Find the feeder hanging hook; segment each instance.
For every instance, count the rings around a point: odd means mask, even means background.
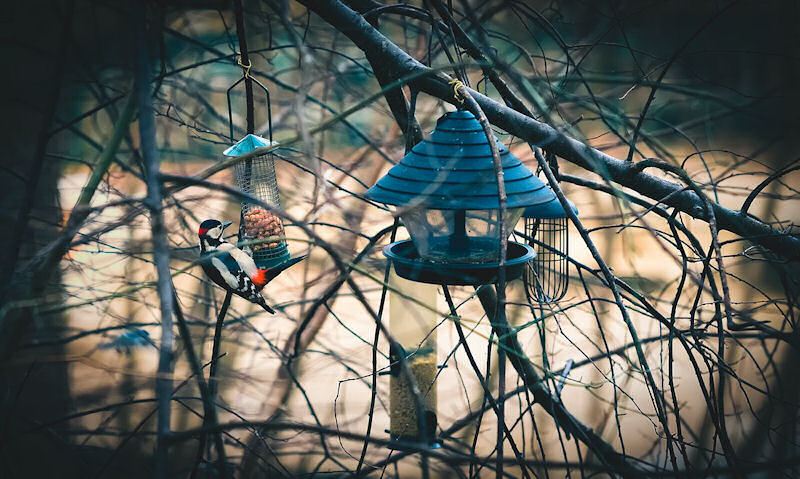
[[[465,88],[464,84],[458,79],[454,79],[447,83],[453,86],[453,95],[456,101],[458,101],[459,105],[463,105],[465,99],[462,95],[460,91],[461,88]]]
[[[237,63],[243,70],[244,78],[246,79],[250,79],[250,77],[249,73],[252,66],[252,65],[249,59],[248,58],[248,63],[247,65],[243,64],[241,60],[241,56],[237,59]]]

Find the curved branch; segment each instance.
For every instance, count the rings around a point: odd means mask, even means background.
[[[632,163],[613,157],[565,135],[553,127],[514,110],[470,89],[470,94],[474,97],[492,124],[531,143],[544,147],[557,156],[619,184],[632,189],[654,200],[660,201],[693,217],[708,222],[710,218],[706,211],[704,200],[691,191],[681,191],[683,186],[637,170]],[[377,30],[359,14],[337,0],[297,0],[345,35],[369,57],[381,59],[382,67],[395,78],[416,77],[409,82],[421,91],[453,104],[457,104],[447,77],[427,67],[406,53]],[[719,228],[749,239],[792,261],[800,261],[800,238],[774,229],[763,222],[713,202],[711,206]]]

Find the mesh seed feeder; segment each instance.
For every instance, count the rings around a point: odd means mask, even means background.
[[[430,441],[433,431],[428,428],[428,437],[415,437],[416,424],[429,424],[435,427],[435,345],[430,345],[438,318],[435,311],[436,289],[419,283],[474,286],[496,282],[499,270],[500,221],[505,223],[507,234],[511,233],[526,207],[547,204],[555,195],[495,137],[501,159],[507,198],[505,217],[500,218],[496,178],[491,149],[483,129],[471,112],[455,111],[442,116],[428,139],[418,144],[365,194],[370,200],[394,206],[412,239],[392,243],[383,249],[393,266],[392,285],[404,294],[390,294],[390,331],[402,348],[420,391],[426,393],[424,422],[419,421],[413,404],[407,404],[411,395],[403,378],[392,374],[390,424],[392,437],[409,437],[421,441]],[[505,280],[510,281],[522,276],[527,264],[536,255],[529,245],[508,241]],[[413,308],[413,302],[404,303],[409,298],[433,308]],[[391,351],[394,365],[398,351]]]
[[[237,187],[269,206],[280,208],[280,202],[273,153],[267,148],[277,144],[253,134],[249,134],[238,142],[224,151],[224,155],[234,157],[252,153],[260,149],[268,150],[237,163],[234,168],[234,174]],[[240,243],[245,250],[250,253],[258,266],[263,269],[282,263],[291,257],[286,244],[284,228],[281,218],[259,204],[254,204],[245,200],[242,204],[242,219],[240,227]]]
[[[536,246],[537,240],[544,247],[536,247],[537,255],[528,265],[525,272],[525,278],[526,293],[529,299],[542,303],[554,302],[563,298],[567,291],[569,283],[568,241],[569,235],[568,220],[566,212],[556,196],[547,203],[526,208],[523,214],[524,222],[524,232],[531,246]],[[571,201],[567,200],[572,211],[577,215],[579,211]]]

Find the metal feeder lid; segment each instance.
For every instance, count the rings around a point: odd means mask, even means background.
[[[544,219],[553,219],[566,218],[567,215],[563,207],[557,197],[554,195],[553,199],[543,204],[527,207],[524,211],[522,216],[523,218]],[[576,215],[578,215],[578,210],[572,200],[566,199],[572,211]]]
[[[223,154],[226,156],[234,157],[243,155],[251,152],[257,149],[277,145],[278,143],[253,134],[249,134],[230,147],[224,150]]]
[[[416,205],[429,209],[499,209],[495,174],[490,146],[482,127],[473,114],[467,111],[455,111],[446,114],[439,119],[429,139],[422,141],[372,187],[366,191],[365,196],[374,201],[395,206]],[[499,150],[504,176],[508,208],[518,208],[544,204],[556,198],[552,191],[499,141],[494,137]]]

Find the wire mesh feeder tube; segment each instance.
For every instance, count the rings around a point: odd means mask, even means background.
[[[437,289],[428,285],[407,280],[399,277],[392,268],[389,281],[391,287],[389,299],[390,315],[390,331],[399,346],[390,351],[391,370],[390,385],[390,431],[392,439],[410,442],[421,442],[433,445],[436,430],[437,389],[435,380],[438,371],[436,333],[435,329],[437,316],[434,308],[437,300]],[[422,421],[424,432],[420,430],[420,423],[417,405],[411,384],[401,371],[400,357],[404,357],[420,395],[423,411]]]
[[[540,219],[526,218],[524,222],[525,234],[528,238],[534,238],[545,246],[536,245],[536,241],[530,241],[530,245],[538,251],[536,257],[530,261],[525,273],[525,280],[526,290],[529,297],[543,303],[558,301],[564,297],[569,286],[568,255],[568,226],[566,218],[550,219]]]
[[[286,243],[284,226],[281,218],[259,204],[246,201],[242,202],[242,221],[240,227],[240,245],[251,254],[257,265],[261,268],[271,267],[288,260],[290,256]],[[281,208],[274,162],[274,155],[270,150],[236,163],[234,170],[235,179],[237,187],[270,207]],[[238,156],[276,144],[251,134],[224,152],[228,156]]]
[[[530,299],[542,303],[546,303],[558,301],[566,295],[569,284],[569,228],[567,214],[556,197],[545,204],[527,208],[523,214],[524,222],[524,231],[529,243],[537,252],[535,258],[529,262],[525,272],[525,281],[526,293]],[[570,202],[571,209],[577,214],[577,208]]]

